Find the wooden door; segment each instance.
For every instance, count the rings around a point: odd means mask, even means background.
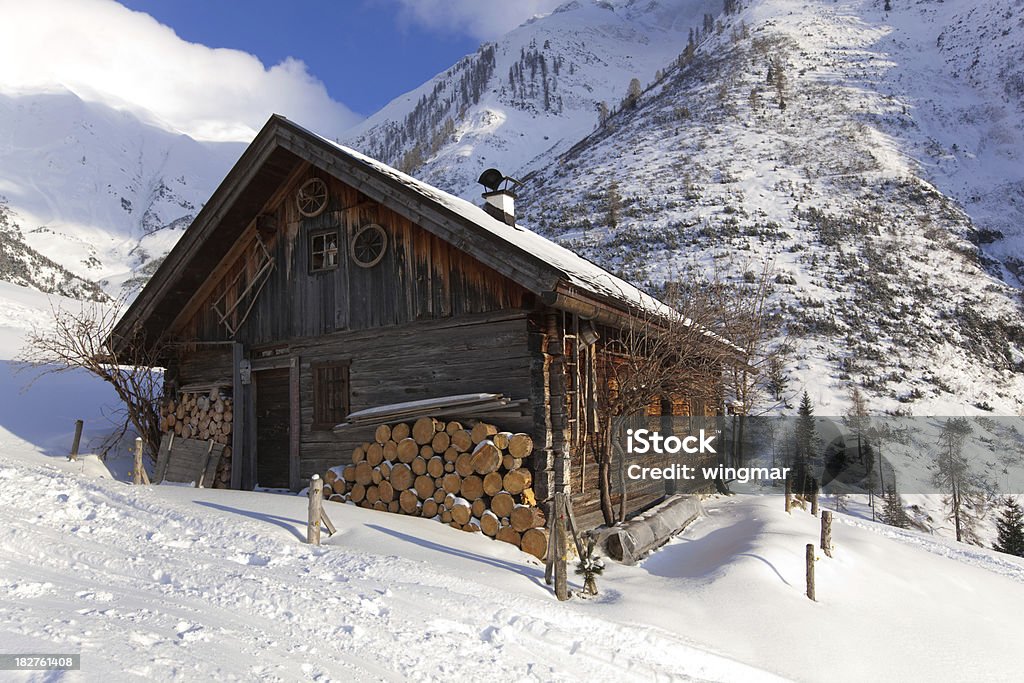
[[[254,373],[256,388],[256,435],[257,485],[261,487],[274,488],[289,488],[290,418],[289,388],[290,384],[290,372],[287,368],[258,371]]]

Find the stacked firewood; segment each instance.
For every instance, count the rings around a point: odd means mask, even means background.
[[[544,514],[536,504],[531,472],[524,464],[534,447],[528,434],[503,432],[493,425],[478,421],[471,429],[456,421],[444,422],[434,418],[421,418],[413,424],[378,425],[373,443],[367,442],[354,449],[351,464],[333,468],[326,473],[324,495],[335,501],[348,501],[365,508],[436,519],[457,529],[476,532],[510,543],[541,559],[545,556],[548,540]]]
[[[231,443],[233,412],[233,403],[231,398],[220,389],[215,388],[207,392],[184,392],[162,403],[160,412],[161,428],[162,433],[173,433],[177,437],[207,441],[211,439],[217,443],[224,444],[225,448],[218,465],[216,478],[214,484],[215,488],[225,488],[230,484],[231,462]]]

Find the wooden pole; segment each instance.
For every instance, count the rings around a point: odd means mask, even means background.
[[[815,580],[814,573],[815,549],[813,544],[806,544],[806,596],[813,601],[816,601],[815,592]]]
[[[137,437],[135,441],[133,476],[133,485],[140,485],[143,483],[142,474],[143,463],[142,459],[143,441],[141,437]]]
[[[311,479],[308,493],[309,497],[307,535],[307,543],[315,545],[320,545],[320,533],[322,510],[322,501],[323,483],[318,474],[314,474]]]
[[[68,459],[72,461],[76,461],[79,452],[81,437],[84,423],[83,420],[79,419],[75,421],[75,432],[70,454]]]
[[[785,481],[785,510],[788,514],[791,510],[792,504],[792,481],[788,476]]]
[[[831,534],[832,512],[827,511],[822,511],[821,524],[821,537],[820,541],[822,550],[828,557],[832,558]]]
[[[816,517],[818,516],[819,508],[819,486],[817,478],[811,478],[811,485],[812,490],[811,495],[811,514]]]
[[[556,539],[555,550],[556,554],[554,568],[555,594],[559,601],[569,600],[567,569],[567,557],[568,553],[565,493],[557,492],[555,496],[555,508],[556,516],[555,529]]]
[[[553,497],[551,500],[548,508],[549,512],[547,519],[548,532],[548,544],[546,553],[545,570],[545,581],[546,585],[552,585],[554,581],[557,532],[556,533],[557,519],[557,509],[556,505],[557,499]]]

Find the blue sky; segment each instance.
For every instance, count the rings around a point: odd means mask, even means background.
[[[417,22],[396,2],[364,0],[331,1],[317,0],[249,0],[242,2],[207,0],[122,0],[122,4],[132,9],[145,12],[174,30],[182,39],[208,46],[239,49],[257,56],[268,67],[291,57],[304,61],[311,73],[325,84],[330,95],[362,116],[370,115],[393,98],[416,87],[478,47],[481,39],[470,33],[470,27],[453,24],[448,27],[426,26]]]

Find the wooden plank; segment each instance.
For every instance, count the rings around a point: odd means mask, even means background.
[[[242,409],[244,413],[244,438],[243,442],[245,447],[240,459],[243,465],[242,474],[242,489],[251,490],[256,487],[257,459],[257,434],[256,411],[257,388],[253,382],[249,384],[244,386]],[[233,461],[240,456],[233,453]]]
[[[292,356],[289,372],[289,486],[292,491],[298,491],[300,487],[300,455],[301,437],[300,360],[299,356]]]
[[[153,479],[158,483],[163,481],[199,484],[204,481],[209,482],[215,477],[217,465],[224,449],[224,445],[211,441],[176,438],[167,438],[161,445],[161,454],[158,458],[157,474]]]
[[[211,438],[208,443],[208,447],[205,454],[201,460],[201,464],[198,470],[195,483],[195,488],[203,488],[205,483],[212,481],[212,478],[208,478],[208,469],[211,463],[213,450],[215,443]]]
[[[321,506],[321,520],[324,525],[328,531],[328,535],[330,536],[334,535],[337,531],[335,526],[329,517],[325,509]]]
[[[156,470],[153,481],[157,484],[161,483],[164,479],[168,467],[170,450],[176,435],[171,433],[163,436],[161,440],[160,448],[158,452]]]

